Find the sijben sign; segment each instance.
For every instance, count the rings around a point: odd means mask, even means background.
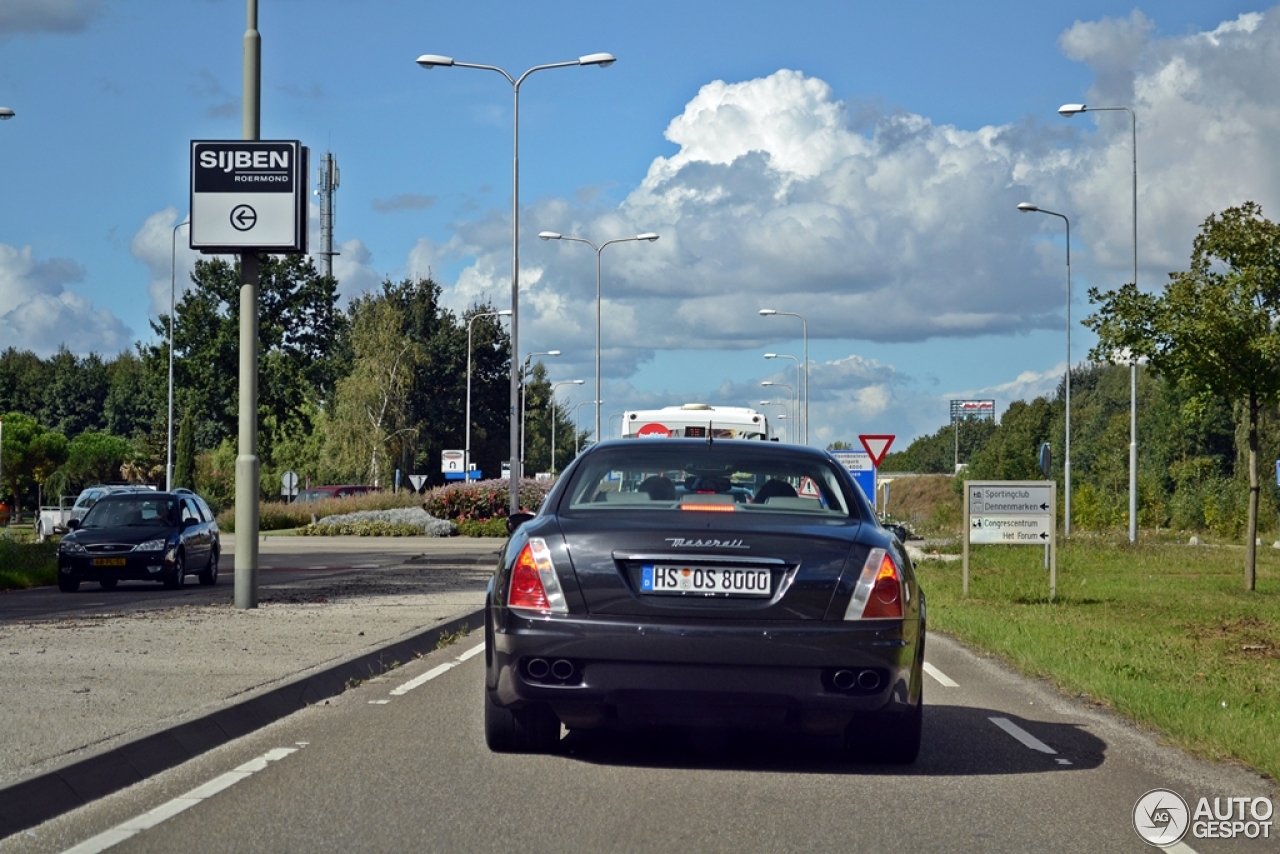
[[[297,141],[191,141],[190,247],[207,254],[259,251],[283,254],[305,253],[307,249],[307,183],[309,150]]]

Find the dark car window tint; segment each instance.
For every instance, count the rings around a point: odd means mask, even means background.
[[[172,498],[140,497],[106,498],[97,502],[86,515],[81,528],[88,529],[96,529],[116,527],[151,526],[158,527],[174,525],[175,504]]]
[[[690,506],[732,505],[734,512],[783,514],[796,517],[817,516],[846,518],[859,515],[857,506],[846,493],[846,479],[831,461],[809,454],[790,454],[776,449],[752,447],[746,450],[736,443],[721,446],[657,445],[600,452],[588,458],[576,469],[568,491],[568,510],[590,512],[653,510],[677,510]]]

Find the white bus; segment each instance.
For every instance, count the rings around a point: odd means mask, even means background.
[[[771,440],[767,417],[753,409],[742,407],[712,406],[707,404],[689,403],[681,406],[668,406],[660,409],[625,411],[622,421],[622,438],[697,438]]]

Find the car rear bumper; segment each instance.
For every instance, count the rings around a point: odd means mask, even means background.
[[[906,715],[919,700],[920,661],[918,624],[899,621],[879,625],[829,622],[700,624],[656,623],[594,618],[522,618],[507,611],[504,629],[488,631],[487,685],[498,706],[518,706],[533,702],[549,703],[567,727],[682,725],[782,727],[816,733],[835,734],[860,714]]]

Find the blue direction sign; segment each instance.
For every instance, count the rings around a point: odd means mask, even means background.
[[[875,507],[877,495],[877,473],[876,468],[869,454],[865,451],[833,451],[832,455],[851,473],[854,479]]]

